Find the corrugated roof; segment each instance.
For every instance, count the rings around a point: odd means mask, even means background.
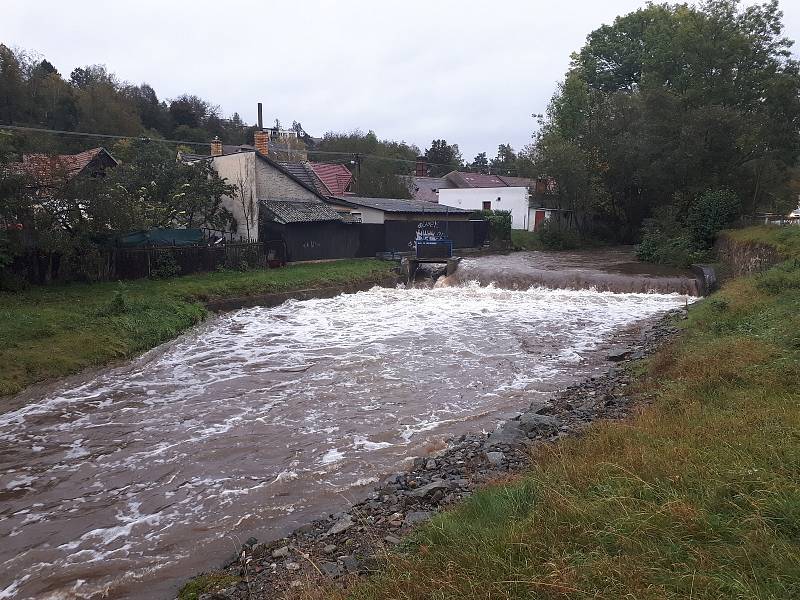
[[[341,216],[334,210],[323,202],[315,201],[287,200],[260,200],[260,205],[271,219],[281,224],[303,223],[327,221],[342,221]]]
[[[404,199],[380,198],[371,198],[351,196],[338,196],[335,198],[345,204],[351,204],[357,206],[361,206],[394,213],[462,214],[470,213],[471,211],[423,201]]]

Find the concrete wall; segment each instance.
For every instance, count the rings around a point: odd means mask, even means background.
[[[365,207],[353,207],[350,213],[360,213],[361,217],[361,223],[368,224],[384,224],[384,212],[376,209]]]
[[[249,217],[249,238],[258,241],[259,237],[259,209],[258,196],[256,188],[255,153],[248,152],[214,157],[213,162],[214,167],[220,177],[226,179],[228,183],[239,186],[241,190],[232,197],[223,197],[223,206],[233,214],[237,224],[235,231],[231,231],[226,235],[229,239],[236,240],[248,238],[247,216],[245,212],[245,204],[248,208]]]
[[[501,188],[476,188],[454,189],[442,189],[438,191],[440,205],[444,205],[471,210],[483,210],[483,202],[489,202],[492,210],[503,210],[511,212],[513,229],[528,229],[529,223],[529,192],[527,187],[503,187]]]

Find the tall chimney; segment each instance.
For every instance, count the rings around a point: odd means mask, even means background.
[[[222,142],[218,136],[215,136],[211,143],[211,156],[219,156],[223,154],[223,146]]]
[[[262,104],[260,101],[258,104],[258,120],[257,124],[259,130],[264,128],[263,127],[262,108]]]
[[[415,172],[415,176],[420,177],[424,177],[428,175],[427,171],[426,156],[418,156],[416,159]]]

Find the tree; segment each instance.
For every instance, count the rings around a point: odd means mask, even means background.
[[[635,241],[642,222],[658,209],[671,205],[678,221],[684,224],[705,191],[727,189],[739,199],[740,210],[751,212],[766,208],[783,211],[796,202],[789,183],[800,152],[800,68],[789,52],[791,42],[782,36],[781,14],[775,0],[741,9],[734,0],[715,0],[696,6],[650,4],[590,33],[585,46],[576,54],[535,139],[533,154],[538,172],[556,177],[562,200],[583,205],[585,220],[599,233],[617,241]],[[579,203],[573,191],[579,189],[583,195]]]
[[[206,160],[190,166],[175,160],[174,154],[168,146],[154,142],[137,140],[119,145],[115,152],[124,158],[123,163],[106,176],[104,197],[117,206],[120,213],[127,215],[129,227],[148,228],[198,227],[207,226],[214,229],[227,230],[233,217],[222,205],[223,196],[233,197],[235,187],[221,179]]]
[[[473,160],[468,166],[469,170],[473,172],[487,174],[489,171],[489,163],[485,152],[480,152],[482,153],[477,154]]]
[[[431,143],[430,148],[426,149],[425,156],[432,176],[442,176],[449,172],[463,167],[463,160],[459,148],[457,144],[449,144],[443,139],[434,139]]]
[[[314,150],[326,153],[315,155],[313,149],[309,154],[312,159],[327,162],[333,161],[342,163],[349,167],[356,178],[356,188],[359,196],[370,197],[410,198],[411,194],[406,182],[398,176],[410,175],[416,158],[420,153],[419,148],[402,141],[380,140],[372,130],[365,133],[359,130],[346,133],[327,132],[323,139],[315,146]],[[360,175],[357,166],[356,159],[360,160]]]
[[[517,156],[510,144],[499,144],[496,157],[491,162],[491,172],[495,174],[512,176],[517,175]]]
[[[22,60],[11,49],[0,43],[0,123],[14,123],[23,115],[26,99],[26,94]]]

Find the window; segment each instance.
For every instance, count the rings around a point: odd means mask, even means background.
[[[483,206],[483,210],[491,210],[491,201],[483,201],[482,206]]]

